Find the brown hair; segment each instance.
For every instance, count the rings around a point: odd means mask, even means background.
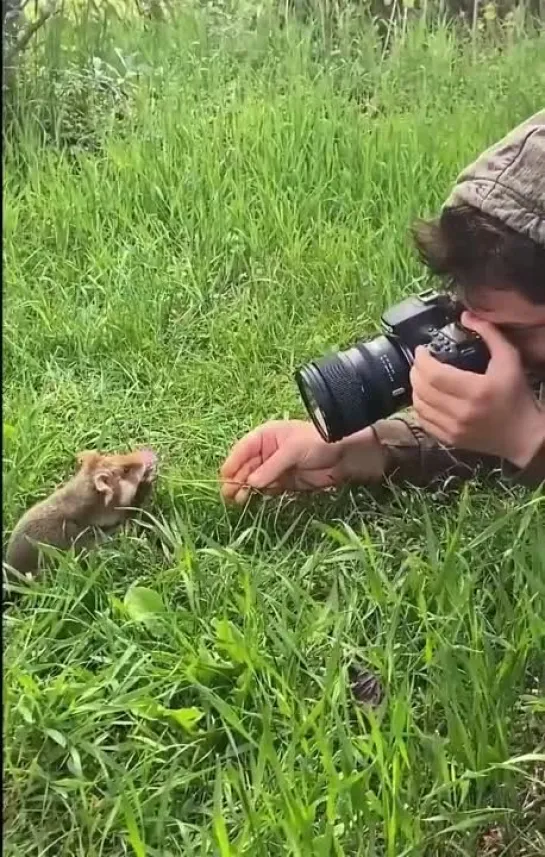
[[[545,304],[545,247],[505,225],[498,219],[467,205],[444,208],[439,218],[427,221],[418,221],[412,229],[413,239],[421,259],[431,272],[443,278],[447,289],[470,295],[480,288],[495,289],[510,289],[516,291],[533,304]]]

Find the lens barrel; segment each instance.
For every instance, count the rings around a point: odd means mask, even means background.
[[[307,364],[296,372],[295,379],[308,413],[321,436],[328,442],[334,442],[363,429],[410,403],[409,375],[412,359],[403,346],[395,337],[380,336],[369,342],[361,342],[346,351],[338,352]]]

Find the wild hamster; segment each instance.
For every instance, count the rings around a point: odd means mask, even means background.
[[[135,507],[140,507],[150,492],[156,473],[157,457],[153,451],[145,449],[125,454],[105,454],[95,451],[85,451],[76,456],[80,468],[73,477],[48,497],[31,507],[22,517],[13,530],[6,552],[6,563],[22,575],[33,577],[39,572],[43,560],[38,545],[43,544],[63,550],[75,548],[78,555],[82,550],[92,548],[104,540],[105,534],[116,530],[129,518]]]

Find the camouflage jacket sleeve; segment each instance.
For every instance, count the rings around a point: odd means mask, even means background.
[[[439,480],[443,482],[451,478],[469,480],[479,473],[496,474],[514,482],[532,488],[538,488],[545,480],[545,444],[523,471],[519,470],[509,463],[492,456],[487,456],[456,449],[443,445],[425,432],[418,423],[416,416],[410,411],[397,416],[378,421],[373,427],[375,434],[386,454],[385,477],[392,482],[407,482],[420,486],[430,485]],[[535,389],[540,400],[539,389]]]

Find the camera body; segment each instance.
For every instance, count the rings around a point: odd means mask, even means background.
[[[448,363],[460,369],[481,374],[485,372],[490,358],[488,350],[481,337],[459,324],[462,308],[448,296],[429,290],[408,298],[385,311],[381,319],[382,325],[386,335],[398,341],[400,348],[404,349],[412,363],[414,352],[418,346],[426,346],[432,355],[442,362]]]
[[[335,442],[374,423],[409,405],[412,398],[410,374],[416,348],[423,345],[438,360],[464,370],[484,375],[491,357],[481,337],[460,325],[461,306],[446,295],[429,290],[411,296],[387,309],[380,318],[383,334],[368,342],[362,340],[351,348],[309,363],[296,372],[295,379],[308,412],[316,427],[326,441]]]

